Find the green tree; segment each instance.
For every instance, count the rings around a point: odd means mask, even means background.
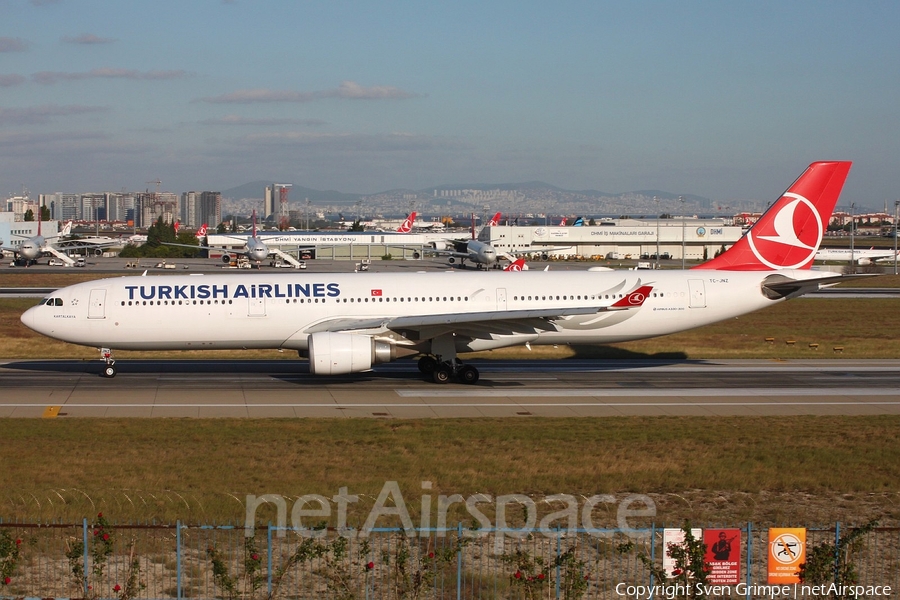
[[[32,222],[35,220],[34,217],[34,212],[30,209],[29,209],[25,212],[24,217],[24,221],[28,222]]]

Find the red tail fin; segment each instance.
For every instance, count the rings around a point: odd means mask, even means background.
[[[417,213],[414,210],[404,221],[398,228],[396,231],[400,233],[408,233],[412,230]]]
[[[525,258],[520,258],[513,262],[512,262],[503,269],[505,271],[522,271],[525,266]]]
[[[748,271],[753,270],[806,269],[810,268],[851,166],[849,161],[814,162],[761,217],[742,238],[723,254],[695,268],[704,269]]]
[[[488,227],[498,226],[500,222],[502,216],[501,212],[497,212],[491,219],[488,223]]]

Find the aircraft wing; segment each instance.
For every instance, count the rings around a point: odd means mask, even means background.
[[[823,287],[827,287],[834,284],[854,278],[869,277],[877,275],[875,274],[843,275],[838,275],[798,279],[792,278],[779,274],[773,274],[765,279],[762,285],[763,292],[768,297],[773,299],[782,298],[791,298],[817,291]]]
[[[322,321],[303,330],[308,334],[327,331],[332,332],[342,332],[358,330],[384,329],[401,332],[407,335],[412,332],[419,338],[426,338],[448,330],[467,333],[472,326],[477,333],[470,337],[480,337],[494,333],[508,333],[555,330],[554,321],[573,316],[595,314],[602,312],[636,309],[643,305],[652,287],[642,286],[611,305],[583,307],[557,307],[537,309],[432,314],[424,315],[372,317],[362,318],[339,317]]]

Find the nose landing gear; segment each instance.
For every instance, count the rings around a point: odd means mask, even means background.
[[[105,365],[100,374],[103,378],[112,378],[116,376],[117,372],[115,365],[115,361],[112,357],[111,349],[105,348],[101,348],[100,351],[101,355],[101,359],[105,361]]]

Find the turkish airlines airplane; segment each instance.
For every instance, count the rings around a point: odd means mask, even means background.
[[[462,383],[476,383],[479,371],[459,361],[457,353],[528,344],[606,344],[669,334],[736,317],[818,289],[843,276],[809,270],[850,167],[850,162],[818,162],[811,165],[733,248],[692,270],[469,272],[398,273],[190,275],[120,277],[81,283],[58,290],[22,315],[21,322],[38,333],[68,342],[100,348],[106,378],[117,374],[112,349],[145,350],[270,348],[291,349],[308,358],[312,375],[336,375],[370,370],[374,364],[419,355],[418,368],[441,384],[455,376]]]
[[[860,265],[869,265],[874,261],[893,260],[895,256],[893,249],[885,249],[877,250],[873,248],[867,249],[859,249],[857,248],[852,251],[848,248],[822,248],[817,251],[815,257],[815,261],[833,261],[848,262],[852,261]],[[896,255],[900,258],[900,252]]]
[[[222,248],[203,246],[199,246],[168,242],[163,242],[163,245],[196,249],[209,250],[221,250],[223,253],[221,259],[223,263],[228,264],[233,260],[235,255],[246,257],[250,261],[255,261],[258,267],[263,260],[264,262],[273,251],[257,236],[256,214],[255,209],[252,213],[252,230],[251,237],[247,238],[242,249],[232,250]],[[207,226],[205,223],[195,235],[200,241],[206,234],[207,230]]]

